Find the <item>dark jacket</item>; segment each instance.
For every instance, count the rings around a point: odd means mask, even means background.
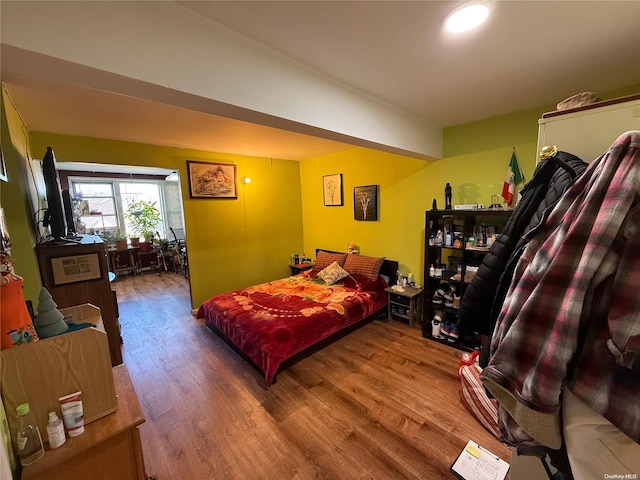
[[[588,164],[575,156],[565,152],[560,152],[538,164],[532,178],[525,186],[521,193],[522,197],[513,213],[509,218],[504,228],[484,258],[475,276],[463,295],[458,316],[461,332],[477,332],[484,335],[490,336],[512,278],[514,268],[527,241],[526,235],[545,219],[545,212],[550,212],[565,191],[586,168]],[[488,359],[482,355],[480,362],[483,367]]]

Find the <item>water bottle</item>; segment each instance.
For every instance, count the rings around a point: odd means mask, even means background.
[[[38,426],[30,419],[30,408],[28,403],[24,403],[15,408],[19,419],[19,428],[17,434],[17,445],[18,455],[22,466],[27,466],[39,460],[44,454],[44,447]]]

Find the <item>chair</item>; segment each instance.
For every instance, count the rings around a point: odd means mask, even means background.
[[[168,272],[171,267],[175,273],[179,273],[185,266],[186,248],[181,245],[180,241],[176,239],[172,242],[162,241],[156,246],[156,250],[158,261],[158,267],[162,266],[160,274]]]

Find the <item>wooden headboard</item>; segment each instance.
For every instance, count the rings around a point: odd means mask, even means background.
[[[399,266],[398,261],[393,260],[385,259],[379,273],[389,278],[389,284],[391,285],[395,284],[397,273]],[[344,253],[346,252],[335,251],[326,249],[316,248],[316,258],[319,251],[324,251],[330,253]]]

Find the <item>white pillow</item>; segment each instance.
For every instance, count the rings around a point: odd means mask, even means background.
[[[334,262],[319,272],[317,276],[323,280],[327,285],[331,285],[344,278],[350,274],[340,266],[337,262]]]

